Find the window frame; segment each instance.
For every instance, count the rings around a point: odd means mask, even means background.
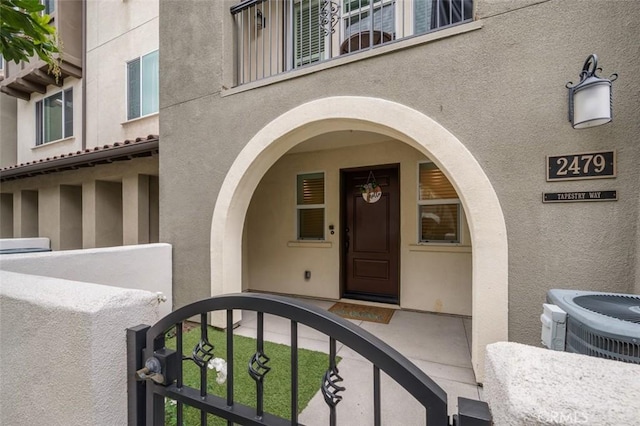
[[[295,204],[295,213],[296,241],[313,242],[326,241],[326,232],[325,228],[326,220],[326,171],[312,171],[310,172],[304,172],[296,173],[294,190]],[[298,204],[298,184],[300,176],[309,175],[315,175],[317,174],[322,174],[323,184],[323,197],[324,203],[320,204]],[[300,235],[300,218],[299,214],[300,210],[319,209],[323,210],[322,238],[302,238]]]
[[[143,109],[143,66],[143,58],[157,52],[157,66],[159,71],[159,49],[154,49],[125,62],[125,75],[126,73],[125,84],[126,111],[125,114],[126,118],[125,122],[136,120],[159,113],[159,85],[158,87],[157,98],[158,108],[151,112],[144,114],[142,113]],[[137,116],[130,117],[129,113],[130,109],[130,99],[131,101],[130,91],[129,65],[135,61],[139,61],[139,70],[138,74],[139,88],[138,92],[139,112]],[[158,82],[159,80],[159,74],[158,76]]]
[[[368,12],[369,14],[365,19],[370,19],[373,14],[375,22],[375,13],[379,8],[381,11],[386,7],[393,6],[393,32],[391,33],[392,37],[396,38],[397,29],[396,26],[396,15],[398,12],[398,2],[395,0],[370,0],[369,4],[360,7],[345,11],[344,2],[349,0],[341,0],[342,4],[340,15],[341,34],[344,40],[340,40],[340,44],[354,33],[347,34],[349,26],[347,24],[352,17],[359,16]],[[383,19],[381,16],[381,25],[385,25]],[[371,30],[376,31],[375,26]],[[383,27],[380,31],[384,31]],[[358,22],[362,22],[362,19]]]
[[[429,160],[419,161],[417,165],[417,180],[416,185],[417,213],[416,217],[417,229],[417,244],[422,245],[458,245],[462,244],[462,222],[463,210],[459,197],[455,198],[429,199],[425,200],[421,199],[420,188],[420,168],[422,164],[434,164],[438,170],[442,170],[433,161]],[[422,238],[422,234],[421,207],[428,205],[432,206],[445,205],[457,205],[457,211],[456,232],[457,240],[427,240]]]
[[[309,42],[309,55],[302,57],[302,48],[298,53],[298,40],[301,39],[303,34],[297,24],[298,15],[302,18],[303,13],[299,10],[306,8],[308,11],[310,21],[313,16],[311,10],[313,8],[317,9],[319,18],[322,0],[295,0],[291,9],[292,16],[291,19],[291,33],[293,61],[293,69],[323,61],[327,59],[327,49],[331,47],[330,34],[319,34],[319,40],[322,40],[322,46],[314,45]],[[313,40],[310,32],[307,36],[307,41]],[[317,52],[313,52],[314,47],[320,48]],[[303,40],[299,43],[302,45],[305,40]]]
[[[41,0],[40,3],[45,7],[42,11],[42,14],[45,14],[53,17],[54,16],[57,9],[56,1],[54,0]]]
[[[68,87],[44,97],[35,103],[35,124],[36,128],[35,143],[36,147],[73,137],[74,135],[74,127],[73,112],[74,108],[73,101],[74,100],[73,87]],[[46,141],[45,138],[45,122],[46,124],[44,102],[48,99],[58,95],[58,94],[62,94],[61,132],[62,133],[61,138]],[[66,103],[69,95],[71,99],[71,121],[70,132],[68,135],[66,126],[67,118],[67,112]]]

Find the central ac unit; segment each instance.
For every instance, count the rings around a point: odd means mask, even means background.
[[[633,363],[640,364],[640,295],[554,289],[547,292],[547,303],[543,307],[544,312],[541,317],[543,344],[548,348]]]

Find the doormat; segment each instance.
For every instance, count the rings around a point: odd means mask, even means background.
[[[392,317],[395,311],[394,309],[363,305],[337,302],[328,310],[344,318],[374,322],[388,324]]]

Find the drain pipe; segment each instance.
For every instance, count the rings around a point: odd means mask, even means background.
[[[82,126],[81,135],[82,139],[81,146],[83,152],[87,146],[86,137],[87,133],[86,126],[87,120],[86,116],[87,104],[87,96],[86,92],[87,86],[86,64],[87,36],[87,1],[82,1],[82,84],[81,82],[82,90]]]

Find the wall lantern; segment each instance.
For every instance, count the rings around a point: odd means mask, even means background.
[[[256,26],[258,30],[261,30],[266,27],[266,18],[264,18],[262,11],[259,9],[257,9],[256,14]]]
[[[615,72],[608,79],[600,78],[595,73],[603,70],[598,67],[597,55],[593,54],[587,58],[580,74],[580,82],[574,86],[572,82],[567,83],[566,86],[569,90],[569,120],[572,124],[573,128],[578,129],[592,127],[608,123],[612,120],[612,81],[616,80],[618,76]]]

